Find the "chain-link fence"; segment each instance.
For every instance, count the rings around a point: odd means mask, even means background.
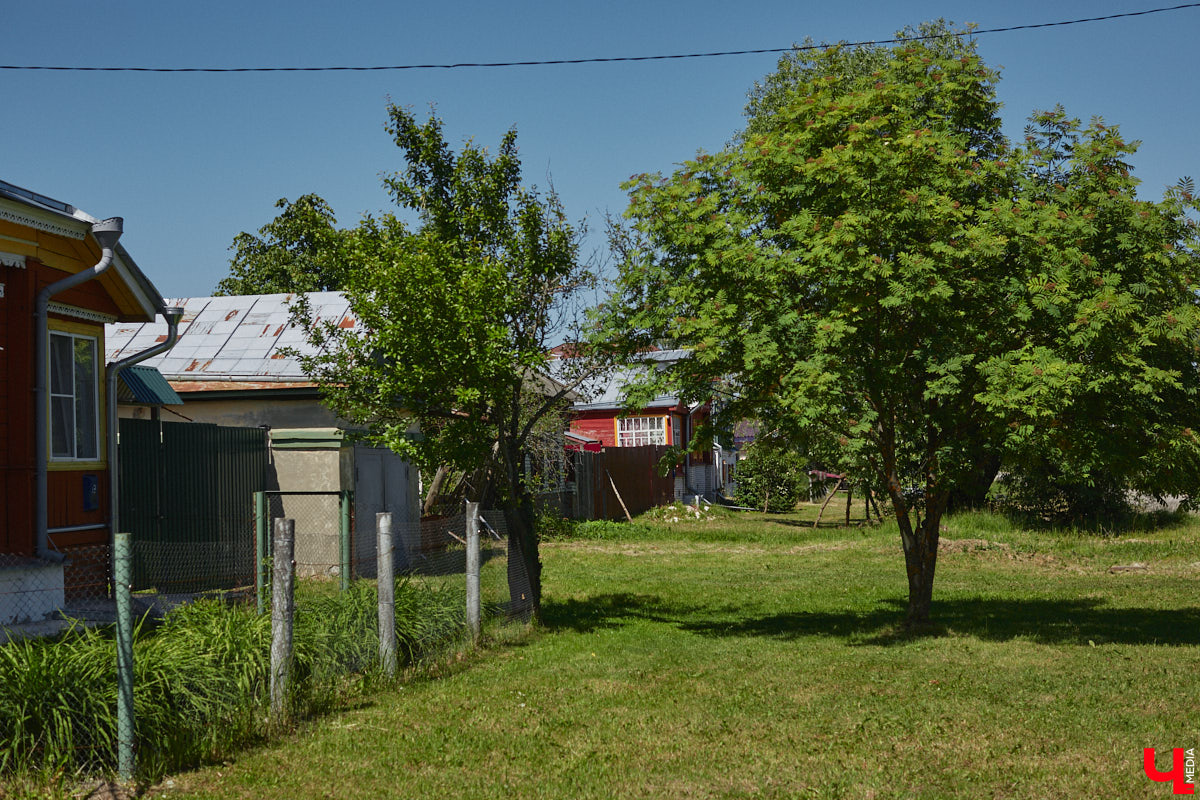
[[[126,533],[116,536],[116,555],[110,545],[73,549],[62,562],[5,555],[0,563],[0,773],[32,769],[134,772],[152,773],[223,755],[267,732],[282,720],[337,706],[361,681],[351,675],[384,675],[464,646],[477,635],[500,634],[504,626],[522,624],[529,614],[529,581],[520,558],[511,559],[504,514],[496,511],[413,520],[392,519],[383,551],[376,520],[354,520],[348,493],[267,493],[260,496],[255,519],[245,521],[245,535],[228,543],[136,541]],[[272,716],[272,652],[284,608],[271,600],[282,573],[292,584],[291,635],[283,657],[290,669]],[[292,519],[292,548],[285,559],[273,547],[276,519]]]

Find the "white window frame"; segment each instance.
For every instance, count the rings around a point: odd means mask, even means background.
[[[101,462],[100,443],[100,380],[101,374],[99,337],[51,329],[47,368],[48,398],[47,418],[50,460],[54,462]],[[71,371],[71,384],[68,392],[60,385],[55,387],[55,340],[60,337],[68,341],[72,356]],[[86,398],[81,398],[81,385],[76,356],[76,349],[79,342],[90,343],[92,360],[90,382],[90,410]],[[89,448],[80,448],[78,421],[82,413],[91,418],[93,437]],[[69,446],[56,450],[55,437],[58,420],[69,420],[69,428],[63,438]],[[69,414],[65,417],[55,413],[57,405],[69,408]]]
[[[642,416],[638,417],[618,417],[617,447],[627,447],[651,445],[667,445],[666,425],[667,417],[663,416]]]

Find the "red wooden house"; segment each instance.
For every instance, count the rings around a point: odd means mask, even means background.
[[[72,206],[0,181],[0,408],[0,449],[4,454],[2,481],[4,501],[0,506],[0,624],[48,617],[76,592],[105,592],[110,531],[108,437],[105,392],[104,323],[122,320],[153,320],[163,309],[163,298],[116,240],[120,235],[121,219],[98,220]]]
[[[654,445],[684,446],[689,442],[696,427],[709,413],[709,404],[688,405],[675,396],[663,395],[654,398],[643,408],[633,411],[624,407],[625,388],[637,375],[637,368],[615,370],[597,396],[590,401],[574,403],[571,416],[570,432],[600,443],[603,448]],[[718,470],[714,469],[714,452],[706,448],[686,455],[676,474],[676,496],[711,493],[718,488]],[[645,353],[644,360],[649,364],[668,364],[689,356],[687,350],[665,350]]]

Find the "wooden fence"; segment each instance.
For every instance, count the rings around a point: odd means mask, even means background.
[[[625,508],[630,515],[636,515],[656,506],[671,503],[675,498],[675,469],[670,469],[664,477],[659,470],[660,461],[669,449],[665,446],[650,445],[641,447],[607,448],[601,452],[573,452],[573,481],[568,484],[571,488],[570,515],[576,519],[625,519]]]

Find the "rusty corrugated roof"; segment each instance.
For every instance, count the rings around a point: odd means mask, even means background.
[[[314,352],[305,340],[305,332],[291,325],[289,306],[298,296],[293,294],[168,299],[166,305],[183,307],[179,340],[171,351],[142,363],[155,367],[170,381],[221,381],[254,382],[304,381],[307,377],[301,369],[298,358],[281,352],[287,347],[305,355]],[[168,326],[162,321],[141,324],[119,323],[106,325],[106,354],[109,361],[120,360],[166,339]],[[342,327],[353,328],[356,324],[347,300],[340,292],[314,292],[307,295],[317,323],[331,321]]]

